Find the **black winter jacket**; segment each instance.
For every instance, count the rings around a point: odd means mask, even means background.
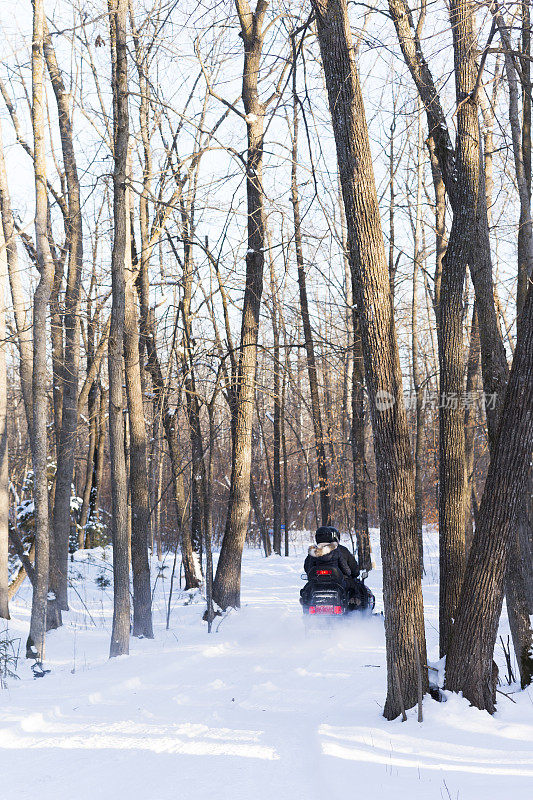
[[[351,570],[342,551],[347,549],[341,547],[335,542],[330,542],[310,546],[304,564],[304,569],[307,574],[314,569],[320,569],[324,567],[336,567],[347,577],[351,576]]]
[[[340,553],[344,558],[350,570],[351,577],[356,578],[359,576],[360,571],[358,563],[356,559],[350,550],[346,546],[339,544],[338,547]]]

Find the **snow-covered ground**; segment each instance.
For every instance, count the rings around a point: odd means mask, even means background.
[[[168,632],[165,628],[170,566],[157,581],[154,594],[155,640],[131,640],[131,656],[108,660],[112,602],[111,587],[100,588],[94,579],[111,575],[111,566],[99,550],[77,555],[72,569],[71,611],[65,615],[65,626],[47,637],[47,665],[53,671],[43,679],[33,680],[27,661],[19,661],[19,681],[10,680],[0,694],[0,767],[4,797],[15,795],[23,800],[223,800],[338,800],[345,797],[475,800],[529,800],[533,795],[533,692],[503,685],[498,709],[494,718],[469,707],[461,697],[449,695],[445,705],[426,698],[422,725],[411,710],[406,721],[386,722],[382,716],[386,680],[383,618],[338,620],[333,628],[306,637],[298,600],[304,545],[296,542],[292,557],[264,559],[259,551],[244,552],[242,608],[219,621],[210,637],[201,617],[205,607],[199,596],[175,595]],[[435,533],[428,532],[425,595],[429,657],[436,660],[438,595]],[[25,586],[13,603],[8,635],[25,639],[29,617],[30,588]],[[374,556],[378,565],[368,580],[377,597],[376,612],[382,609],[379,547],[374,536]]]

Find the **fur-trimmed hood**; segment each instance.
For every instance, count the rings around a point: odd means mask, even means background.
[[[315,545],[311,545],[308,549],[308,554],[313,557],[317,558],[328,555],[333,552],[338,546],[337,541],[331,542],[326,542]]]

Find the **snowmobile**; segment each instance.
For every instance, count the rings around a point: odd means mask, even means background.
[[[308,582],[301,593],[300,602],[305,617],[341,617],[356,611],[372,614],[375,604],[375,598],[371,590],[363,583],[369,574],[366,570],[360,571],[359,580],[363,590],[357,606],[350,602],[350,595],[345,578],[341,571],[335,566],[314,567],[308,574],[303,573],[301,577]]]

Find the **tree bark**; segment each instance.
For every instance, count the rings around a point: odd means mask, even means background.
[[[439,618],[439,644],[441,658],[447,651],[465,568],[465,526],[467,498],[463,396],[464,370],[463,326],[463,293],[467,264],[473,264],[473,244],[476,240],[477,210],[480,204],[480,152],[478,110],[475,88],[478,71],[475,55],[472,9],[469,0],[453,0],[450,4],[450,20],[453,36],[457,113],[457,130],[455,206],[447,250],[443,262],[439,316],[440,403],[439,414],[439,543],[440,595]]]
[[[418,664],[427,664],[414,497],[414,473],[403,398],[402,381],[390,293],[390,285],[363,103],[352,43],[346,0],[313,0],[319,41],[333,125],[348,231],[348,245],[354,292],[361,328],[366,378],[370,402],[376,460],[383,568],[388,690],[384,714],[390,720],[399,715],[402,705],[408,709],[418,702]],[[427,691],[427,675],[424,670],[423,691]]]
[[[235,421],[232,454],[232,470],[226,527],[213,588],[213,598],[222,609],[240,605],[241,562],[250,513],[250,477],[258,330],[263,281],[265,238],[262,177],[264,109],[258,95],[258,81],[264,34],[262,28],[268,4],[265,0],[259,0],[254,13],[246,0],[235,0],[244,46],[244,61],[242,93],[247,129],[247,152],[246,175],[248,221],[248,249],[246,257],[246,281],[243,305],[240,348],[235,401]]]
[[[133,635],[138,637],[153,638],[150,574],[148,549],[151,538],[151,521],[148,485],[147,456],[147,440],[144,413],[139,341],[139,332],[134,281],[135,281],[131,260],[131,248],[126,246],[125,287],[124,360],[128,406],[130,455],[131,529],[131,558],[133,577]]]
[[[477,197],[477,205],[471,209],[471,216],[476,220],[475,235],[470,252],[470,272],[474,286],[479,328],[483,385],[485,395],[491,397],[491,402],[486,404],[486,415],[491,452],[497,439],[498,423],[509,373],[505,350],[495,306],[488,218],[485,170],[480,159],[476,175],[476,165],[474,161],[470,164],[470,176],[473,188],[471,194]],[[426,110],[429,134],[428,141],[431,156],[436,192],[442,195],[441,177],[444,184],[455,216],[461,212],[461,195],[458,191],[458,173],[456,169],[456,154],[452,145],[438,93],[427,63],[424,58],[418,33],[415,28],[410,10],[405,0],[389,0],[389,6],[403,54]],[[527,642],[521,641],[520,631],[529,630],[529,642],[532,634],[528,619],[521,617],[525,606],[522,601],[519,607],[510,610],[509,618],[512,625],[514,643],[519,663],[523,660],[521,655],[528,647]],[[516,542],[512,538],[510,546],[514,551],[513,563],[521,563]],[[509,606],[518,595],[519,587],[509,587]],[[479,143],[479,129],[472,129],[473,143]],[[513,571],[507,571],[506,580],[513,581]],[[470,105],[476,98],[472,96],[463,100]],[[520,626],[516,627],[514,621],[521,618]]]
[[[367,491],[367,470],[365,452],[365,444],[364,361],[361,332],[358,315],[354,307],[353,311],[354,337],[354,352],[352,382],[352,428],[351,432],[353,471],[355,521],[355,529],[359,566],[369,572],[372,568],[372,560],[369,531]]]
[[[31,441],[34,478],[35,569],[35,581],[33,587],[30,629],[26,647],[26,656],[40,661],[44,660],[49,572],[49,558],[50,538],[47,463],[47,424],[48,402],[47,383],[46,324],[48,304],[51,296],[54,269],[48,236],[48,204],[46,184],[44,63],[43,47],[44,43],[45,20],[43,0],[34,0],[32,52],[32,121],[34,141],[35,211],[36,248],[40,277],[34,296],[33,311],[33,360],[32,393],[33,416]]]
[[[126,33],[128,0],[109,0],[113,98],[114,144],[113,202],[114,226],[112,257],[112,306],[108,348],[109,392],[109,427],[111,459],[112,520],[114,595],[114,607],[110,651],[110,657],[127,654],[129,650],[130,616],[129,565],[128,495],[124,443],[123,353],[124,349],[125,305],[125,263],[128,245],[128,215],[126,187],[129,131]]]
[[[281,379],[279,314],[278,309],[277,286],[275,276],[272,248],[269,239],[269,258],[271,299],[272,305],[271,314],[273,339],[273,466],[272,470],[273,476],[272,496],[273,502],[273,549],[276,554],[281,555],[282,537],[281,533],[282,503],[281,474],[281,449],[282,431],[281,408],[282,404],[281,391]]]
[[[472,504],[472,498],[475,491],[474,476],[474,445],[475,441],[476,405],[475,399],[478,388],[478,379],[480,364],[480,355],[479,332],[477,318],[477,308],[474,303],[471,325],[469,352],[467,365],[466,398],[464,415],[465,437],[465,456],[467,487],[466,498],[465,540],[466,554],[468,555],[472,543],[474,518]]]
[[[253,477],[251,477],[250,484],[250,495],[251,503],[256,521],[260,531],[266,558],[272,554],[272,549],[267,522],[262,511],[260,503],[255,486],[255,483]]]
[[[527,164],[528,154],[524,155],[523,145],[528,149],[528,143],[521,130],[517,72],[512,52],[513,48],[510,34],[497,4],[492,10],[498,26],[502,43],[505,53],[504,60],[509,96],[509,120],[516,177],[520,207],[518,237],[517,306],[517,324],[520,324],[521,314],[528,288],[529,280],[533,272],[533,233],[531,213],[531,163]],[[527,93],[531,89],[524,86],[524,97],[523,110],[525,114],[526,131],[528,124]],[[529,175],[525,170],[529,165]],[[526,1],[525,6],[530,6]]]
[[[68,203],[67,240],[69,255],[69,265],[65,295],[64,324],[64,348],[62,370],[62,409],[57,458],[57,466],[54,502],[53,523],[56,569],[53,573],[52,589],[56,595],[59,609],[68,610],[68,562],[71,515],[70,503],[77,435],[78,408],[79,336],[79,305],[83,260],[83,233],[79,182],[73,140],[73,134],[69,103],[70,93],[66,90],[57,62],[56,56],[48,30],[45,30],[44,53],[57,104],[60,135],[67,186]]]
[[[191,313],[193,270],[191,216],[182,201],[181,209],[184,250],[183,268],[184,272],[183,280],[184,288],[182,306],[182,314],[184,330],[184,348],[183,365],[186,402],[191,444],[191,507],[190,534],[193,557],[194,573],[186,578],[189,586],[200,586],[202,581],[202,548],[205,532],[204,528],[206,500],[206,474],[200,414],[200,404],[196,387]]]
[[[415,497],[417,532],[419,547],[419,558],[422,571],[424,571],[423,530],[423,521],[424,517],[423,508],[424,499],[423,490],[423,467],[422,462],[424,451],[425,438],[424,423],[424,396],[419,359],[418,324],[418,307],[417,284],[419,271],[422,271],[422,244],[421,240],[422,226],[423,155],[421,109],[419,104],[418,113],[417,172],[417,194],[415,228],[414,233],[413,278],[411,316],[412,374],[416,405],[415,476]]]
[[[7,295],[7,258],[3,226],[0,222],[0,618],[10,619],[8,603],[8,579],[9,505],[9,461],[8,438],[8,416],[6,341],[6,322],[5,318]]]
[[[533,285],[530,285],[524,309],[521,330],[517,343],[507,390],[505,395],[497,442],[493,450],[472,547],[469,558],[454,627],[454,631],[447,659],[446,686],[453,691],[461,692],[475,706],[493,713],[496,707],[496,689],[497,669],[493,663],[493,654],[503,598],[505,573],[510,561],[510,543],[516,532],[516,520],[526,485],[533,446]],[[516,655],[526,659],[530,670],[531,661],[527,652]]]
[[[346,220],[340,185],[340,207],[343,255],[345,262],[346,296],[348,306],[347,313],[348,345],[351,349],[350,379],[352,386],[346,388],[346,394],[349,394],[351,406],[350,413],[351,421],[350,436],[352,455],[354,521],[359,567],[369,572],[372,568],[372,560],[368,520],[367,483],[367,470],[365,454],[365,414],[364,391],[364,361],[359,320],[354,303],[347,238]]]

